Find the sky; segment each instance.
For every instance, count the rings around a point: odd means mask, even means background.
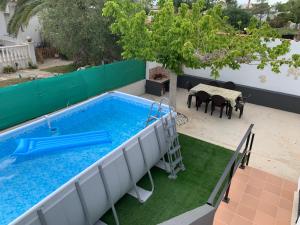
[[[268,0],[268,2],[271,6],[272,5],[276,3],[279,2],[283,3],[287,1],[288,0]],[[239,4],[244,5],[248,3],[248,0],[237,0]],[[256,0],[251,0],[251,2],[255,3],[258,1]]]

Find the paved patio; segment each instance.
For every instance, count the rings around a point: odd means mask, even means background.
[[[299,149],[300,139],[300,115],[257,105],[251,104],[246,104],[243,117],[239,120],[238,113],[234,112],[231,121],[224,117],[220,120],[218,108],[215,112],[213,116],[204,113],[204,106],[196,111],[194,99],[191,108],[187,108],[186,103],[188,92],[183,89],[178,89],[177,100],[177,111],[186,115],[189,119],[188,123],[179,127],[179,132],[213,143],[232,149],[236,148],[247,129],[251,123],[255,123],[254,130],[256,134],[253,149],[253,153],[250,160],[250,166],[254,167],[286,179],[296,182],[300,174],[300,153]],[[159,100],[156,96],[145,94],[142,96],[150,99]]]
[[[294,191],[296,191],[296,183],[294,183],[254,168],[247,166],[245,170],[238,169],[236,175],[234,176],[230,191],[230,200],[229,204],[222,202],[216,213],[214,225],[290,225],[291,223],[293,201]]]

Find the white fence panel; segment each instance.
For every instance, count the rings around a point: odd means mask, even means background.
[[[16,67],[16,64],[18,68],[25,68],[28,66],[28,62],[32,61],[30,55],[29,50],[29,46],[28,44],[24,44],[22,45],[18,45],[10,46],[0,47],[0,69],[6,66],[9,66]]]

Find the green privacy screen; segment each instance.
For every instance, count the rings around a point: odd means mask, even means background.
[[[99,94],[127,85],[140,80],[145,79],[145,63],[141,61],[129,60],[95,67],[49,78],[37,80],[3,88],[0,88],[0,131],[23,122],[63,108]]]

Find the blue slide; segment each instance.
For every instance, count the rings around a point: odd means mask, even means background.
[[[40,153],[48,153],[61,150],[91,145],[104,144],[111,143],[112,141],[110,136],[108,132],[104,130],[99,131],[95,131],[87,132],[72,134],[56,136],[45,137],[31,138],[24,138],[20,139],[17,148],[11,156],[27,156],[34,155]]]

